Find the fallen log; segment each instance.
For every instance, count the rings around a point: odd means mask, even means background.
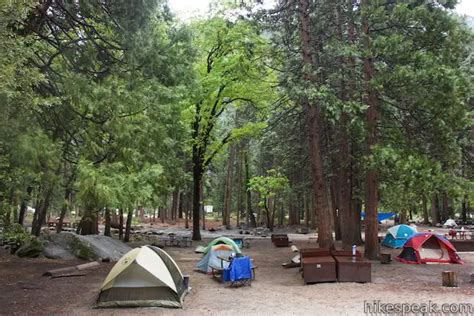
[[[54,277],[60,275],[70,274],[74,272],[75,271],[79,271],[96,267],[100,265],[100,263],[96,261],[88,263],[74,266],[50,270],[43,273],[43,276],[47,276]]]
[[[52,275],[51,278],[55,278],[72,277],[81,276],[85,276],[88,274],[84,273],[71,273],[67,274],[64,274]]]
[[[79,270],[83,270],[99,266],[100,264],[99,262],[95,261],[91,262],[84,264],[78,265],[75,267]]]
[[[283,263],[282,262],[282,266],[285,268],[292,268],[299,267],[302,265],[299,263],[297,263],[290,261],[291,262]]]
[[[296,254],[289,262],[283,263],[282,262],[282,266],[285,268],[290,268],[299,267],[301,266],[300,255],[301,254]]]

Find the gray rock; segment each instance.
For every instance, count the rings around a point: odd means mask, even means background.
[[[97,235],[90,235],[84,236],[69,232],[63,232],[59,234],[52,234],[47,237],[49,241],[48,247],[48,251],[52,250],[56,254],[58,254],[58,248],[63,250],[62,255],[70,254],[74,257],[87,260],[96,260],[104,258],[110,258],[110,260],[115,261],[119,260],[124,254],[131,250],[129,246],[119,241],[107,236]]]
[[[58,259],[69,260],[76,259],[76,258],[73,254],[55,243],[49,242],[45,247],[43,251],[43,255],[48,258],[53,259]]]

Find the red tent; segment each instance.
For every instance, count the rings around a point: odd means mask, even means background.
[[[447,239],[440,235],[429,232],[425,232],[421,233],[417,233],[412,235],[405,244],[402,251],[399,256],[394,258],[401,262],[413,264],[434,263],[454,263],[463,264],[454,247]]]

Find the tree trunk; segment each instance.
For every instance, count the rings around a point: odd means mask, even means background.
[[[116,209],[113,209],[111,213],[111,226],[113,227],[118,225],[118,218]]]
[[[277,197],[273,197],[272,199],[271,197],[272,204],[271,202],[270,215],[270,231],[273,232],[275,224],[275,216],[277,208]]]
[[[166,207],[160,206],[159,209],[159,215],[162,225],[165,221],[166,213],[165,213],[166,211]]]
[[[318,242],[320,247],[332,247],[333,241],[331,227],[331,217],[328,204],[326,183],[324,178],[323,169],[323,164],[321,156],[320,132],[321,122],[320,108],[309,102],[308,98],[303,98],[302,103],[307,121],[310,161],[312,174],[314,201],[316,205],[314,211],[318,218]],[[318,64],[311,54],[311,43],[310,20],[308,11],[309,5],[309,0],[300,0],[299,4],[301,29],[300,29],[302,45],[303,59],[305,65],[310,69],[318,69]],[[314,84],[314,81],[309,72],[305,75],[305,80]]]
[[[185,219],[185,228],[188,229],[189,227],[189,221],[191,205],[191,199],[189,195],[187,195],[186,198]]]
[[[347,131],[348,125],[347,123],[348,119],[347,113],[343,113],[341,117],[341,124],[339,134],[339,151],[340,163],[338,171],[338,180],[340,196],[338,207],[341,225],[341,238],[344,249],[348,249],[352,246],[353,242],[352,238],[354,234],[353,230],[354,228],[354,223],[350,220],[353,218],[351,204],[351,192],[350,159],[350,154]]]
[[[241,226],[240,224],[243,205],[242,183],[243,178],[242,174],[243,164],[243,154],[242,150],[239,150],[237,169],[237,178],[238,176],[237,183],[237,227],[240,228]]]
[[[292,225],[297,225],[298,223],[298,218],[297,209],[295,206],[295,201],[293,196],[294,195],[290,196],[288,203],[289,221],[288,225],[289,223],[290,227]]]
[[[353,211],[352,214],[352,218],[351,222],[352,222],[354,226],[352,230],[352,244],[358,245],[362,245],[363,243],[362,237],[361,234],[362,229],[361,228],[361,218],[362,206],[362,202],[360,198],[354,198],[351,202],[351,207]]]
[[[431,204],[431,224],[434,226],[440,223],[439,208],[439,202],[437,194],[433,194]]]
[[[178,213],[178,218],[181,219],[183,218],[184,202],[184,192],[180,192],[179,196]]]
[[[35,201],[35,205],[34,209],[35,209],[33,216],[32,225],[32,232],[33,230],[33,226],[35,226],[38,220],[39,215],[41,211],[42,203],[42,193],[44,189],[43,189],[41,185],[40,185],[37,190]]]
[[[4,225],[5,227],[9,227],[11,223],[11,207],[13,199],[13,191],[12,189],[10,193],[10,197],[9,201],[8,206],[5,207],[5,212],[3,220],[4,220]]]
[[[59,220],[56,227],[57,233],[60,233],[62,230],[64,219],[69,208],[71,195],[72,189],[67,187],[66,186],[64,199],[60,214]]]
[[[200,212],[202,215],[202,227],[204,231],[206,228],[206,221],[204,207],[204,187],[205,186],[201,185],[200,192]]]
[[[228,229],[230,229],[230,216],[232,205],[232,192],[233,174],[235,154],[235,145],[230,145],[229,155],[227,163],[227,171],[225,187],[224,205],[223,214],[223,219],[222,224]]]
[[[462,219],[463,223],[466,223],[467,221],[467,217],[468,209],[467,205],[468,197],[467,195],[468,194],[464,195],[462,203]]]
[[[358,198],[354,198],[354,189],[356,186],[356,174],[357,170],[354,167],[355,147],[356,141],[350,142],[350,118],[348,113],[343,111],[340,121],[339,138],[339,153],[341,157],[339,177],[341,197],[341,201],[340,208],[343,213],[342,218],[342,230],[348,234],[342,238],[346,248],[352,245],[362,245],[361,228],[361,219],[362,201]],[[346,59],[342,59],[342,63],[347,62],[348,78],[342,83],[341,98],[348,101],[354,100],[358,100],[358,92],[355,84],[359,79],[357,74],[355,57],[350,56]],[[349,45],[356,45],[355,15],[353,9],[348,9],[345,13],[347,24],[347,33]],[[346,4],[348,8],[354,8],[357,4],[357,0],[347,0]],[[338,7],[338,13],[342,18],[342,13],[340,7]]]
[[[279,227],[283,227],[284,223],[285,214],[283,204],[282,204],[280,208],[279,206],[279,218],[278,223]]]
[[[139,214],[140,222],[143,223],[145,222],[145,208],[142,204],[141,206],[138,206],[139,212]]]
[[[366,52],[363,61],[364,65],[363,69],[365,82],[368,106],[367,115],[367,128],[368,128],[366,140],[367,146],[367,156],[371,156],[373,148],[378,142],[379,103],[378,97],[372,83],[375,72],[374,62],[370,52],[372,45],[370,35],[369,17],[367,12],[369,9],[369,0],[361,0],[362,20],[363,45]],[[378,232],[378,172],[373,168],[368,168],[366,176],[366,200],[365,204],[366,208],[365,225],[365,256],[373,261],[378,258],[379,251]]]
[[[428,209],[426,196],[424,194],[422,197],[423,219],[423,224],[427,225],[428,223],[429,225],[429,214]]]
[[[105,224],[104,235],[110,237],[111,235],[111,219],[110,210],[107,206],[105,209]]]
[[[119,240],[123,240],[123,210],[121,207],[119,210]]]
[[[338,201],[340,200],[340,192],[338,189],[337,181],[333,177],[331,180],[331,186],[330,190],[331,200],[331,208],[333,212],[334,229],[335,235],[335,240],[341,240],[341,221]]]
[[[13,197],[12,201],[11,206],[13,217],[12,223],[13,221],[14,223],[18,222],[18,204],[17,197],[16,193]]]
[[[441,195],[442,207],[442,222],[443,222],[450,218],[450,213],[449,206],[448,197],[446,193],[444,193]]]
[[[316,208],[314,194],[311,194],[310,197],[309,201],[310,217],[310,226],[311,228],[316,230],[318,227],[319,220],[319,216],[316,211],[314,211]],[[331,221],[328,223],[331,224]],[[319,237],[319,232],[318,235]],[[319,238],[318,241],[319,243]]]
[[[400,214],[400,224],[406,224],[407,222],[407,214],[406,210],[402,210]]]
[[[192,147],[192,161],[193,183],[193,200],[192,205],[193,227],[192,240],[196,241],[201,240],[200,227],[200,215],[201,193],[202,181],[204,170],[204,154],[203,149],[200,144],[197,143],[197,138],[199,134],[199,126],[200,118],[199,116],[200,106],[199,102],[196,106],[196,110],[195,119],[193,123],[193,138],[195,142]]]
[[[265,214],[266,227],[271,231],[273,231],[273,227],[271,227],[271,215],[272,203],[271,199],[266,199],[265,202],[264,206]]]
[[[178,209],[179,199],[179,190],[177,189],[175,189],[172,194],[171,211],[171,217],[172,221],[175,221],[177,218]]]
[[[353,227],[351,220],[351,214],[352,210],[351,205],[351,170],[348,128],[349,117],[347,111],[342,111],[338,126],[336,128],[336,137],[338,146],[338,150],[336,159],[336,168],[335,172],[338,197],[337,201],[337,205],[339,221],[335,221],[339,226],[340,231],[339,233],[344,249],[350,249],[352,245]],[[351,81],[357,78],[346,79],[344,75],[346,66],[346,60],[353,75],[354,61],[341,56],[338,59],[341,73],[340,86],[340,99],[344,102],[349,101],[349,94],[353,89]],[[340,3],[335,3],[335,10],[336,31],[338,40],[342,43],[344,42],[343,33],[343,17]],[[352,25],[349,21],[348,31],[349,35],[349,41],[352,45],[354,41],[353,34],[351,34]],[[348,89],[352,89],[349,93]]]
[[[28,206],[28,203],[31,197],[31,195],[33,188],[32,186],[28,186],[26,191],[26,195],[22,201],[19,212],[18,224],[23,225],[24,223],[25,214],[26,214]]]
[[[79,231],[81,235],[91,235],[96,234],[98,233],[97,226],[97,222],[98,218],[97,215],[97,211],[91,206],[86,206],[81,220],[79,226]]]
[[[129,242],[130,240],[130,236],[131,226],[133,214],[133,208],[130,208],[128,211],[127,215],[125,231],[124,240],[124,242]]]
[[[304,223],[305,227],[309,227],[310,221],[310,207],[308,201],[308,197],[305,191],[303,198],[304,206]]]
[[[246,196],[246,203],[247,207],[246,222],[247,227],[253,227],[253,228],[257,227],[257,225],[256,221],[252,207],[251,191],[249,187],[250,176],[248,152],[246,151],[245,150],[244,157],[245,170],[245,174],[246,182],[245,180]]]
[[[36,221],[33,221],[32,226],[32,235],[39,236],[41,231],[41,228],[46,218],[47,212],[50,205],[51,200],[54,188],[54,184],[49,184],[49,187],[40,203],[39,209],[35,209],[35,215]]]

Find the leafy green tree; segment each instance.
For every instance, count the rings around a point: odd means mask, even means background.
[[[238,20],[234,23],[219,17],[215,17],[196,24],[197,36],[195,43],[198,49],[198,59],[196,67],[197,79],[190,101],[192,105],[190,111],[193,117],[191,124],[191,138],[193,173],[193,240],[200,240],[199,216],[200,212],[200,195],[204,173],[214,157],[225,145],[234,139],[257,132],[265,125],[249,122],[242,126],[223,132],[223,136],[216,135],[216,130],[222,115],[231,107],[261,106],[264,101],[264,92],[271,96],[269,83],[261,79],[269,77],[269,69],[265,68],[261,60],[266,47],[264,39],[251,24],[244,20]]]
[[[269,169],[266,176],[258,176],[254,177],[249,180],[249,189],[257,193],[259,198],[259,202],[258,205],[264,209],[266,218],[266,224],[270,231],[273,231],[275,214],[276,209],[275,205],[278,195],[284,194],[289,188],[289,183],[288,179],[279,172],[273,169]],[[273,205],[270,210],[269,206],[270,200]]]

